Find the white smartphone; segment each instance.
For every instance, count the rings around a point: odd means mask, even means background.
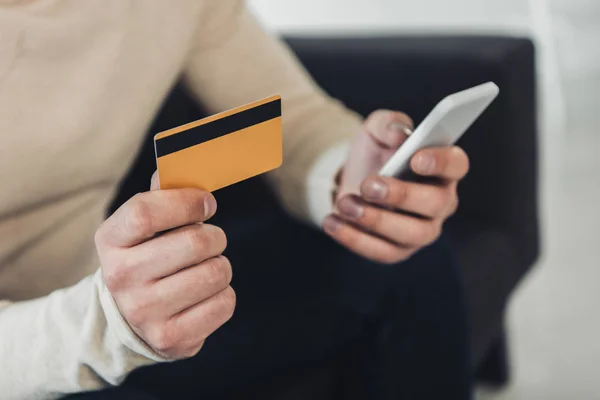
[[[410,160],[415,153],[423,148],[449,146],[454,144],[477,119],[499,94],[499,87],[491,81],[484,84],[450,95],[439,102],[436,106],[380,170],[379,175],[398,177],[410,171]]]

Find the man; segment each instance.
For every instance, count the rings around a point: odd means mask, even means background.
[[[285,208],[296,217],[323,228],[325,232],[352,253],[377,263],[397,264],[438,239],[443,222],[457,208],[456,185],[469,169],[466,155],[458,148],[429,149],[416,155],[411,165],[416,174],[437,178],[434,185],[370,177],[404,140],[412,122],[404,114],[385,110],[375,112],[365,122],[317,88],[286,48],[261,29],[240,0],[126,1],[88,0],[0,1],[0,7],[0,131],[5,142],[0,149],[0,176],[4,186],[0,196],[0,300],[0,385],[3,399],[48,398],[120,384],[128,373],[141,366],[203,355],[205,340],[232,316],[236,299],[231,283],[233,265],[221,255],[227,246],[226,231],[205,222],[215,214],[217,205],[213,195],[194,189],[146,192],[133,197],[103,223],[103,214],[119,180],[127,170],[148,125],[171,86],[182,75],[192,94],[211,111],[222,111],[275,93],[282,95],[284,104],[284,166],[267,176]]]

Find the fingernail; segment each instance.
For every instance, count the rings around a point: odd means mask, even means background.
[[[372,200],[381,200],[385,199],[388,193],[388,188],[385,183],[378,179],[371,179],[364,184],[362,192],[365,197]]]
[[[204,197],[203,205],[204,209],[204,216],[207,217],[213,215],[216,210],[217,205],[215,199],[212,195],[208,194]]]
[[[415,172],[422,174],[428,174],[432,173],[435,166],[435,160],[432,156],[422,153],[416,156],[415,165]]]
[[[338,208],[341,214],[349,218],[360,218],[363,214],[363,207],[358,204],[355,200],[350,197],[344,197],[338,204]]]
[[[404,123],[395,121],[395,122],[390,123],[389,127],[389,131],[396,133],[400,133],[404,134],[408,136],[412,133],[412,130],[410,126]]]
[[[323,227],[326,232],[330,234],[334,234],[339,228],[341,224],[340,223],[336,218],[332,216],[328,216],[324,221],[323,223]]]
[[[394,146],[399,146],[406,138],[411,132],[410,128],[406,124],[399,122],[393,122],[389,125],[387,133],[388,137],[389,145]]]

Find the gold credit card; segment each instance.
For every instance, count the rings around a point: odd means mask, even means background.
[[[282,112],[280,96],[274,96],[156,134],[154,138],[158,172],[161,189],[193,187],[211,192],[279,167],[282,162]]]

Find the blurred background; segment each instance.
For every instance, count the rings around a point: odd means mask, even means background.
[[[596,242],[600,235],[600,213],[597,208],[600,203],[600,135],[597,131],[600,119],[600,0],[453,0],[251,0],[250,4],[268,27],[282,34],[303,37],[325,36],[448,35],[494,35],[531,38],[535,46],[538,101],[540,190],[541,255],[533,268],[516,289],[509,304],[507,319],[510,378],[508,385],[492,387],[482,385],[478,390],[478,399],[582,399],[600,399],[598,384],[600,356],[600,322],[597,309],[600,304],[600,264]]]

